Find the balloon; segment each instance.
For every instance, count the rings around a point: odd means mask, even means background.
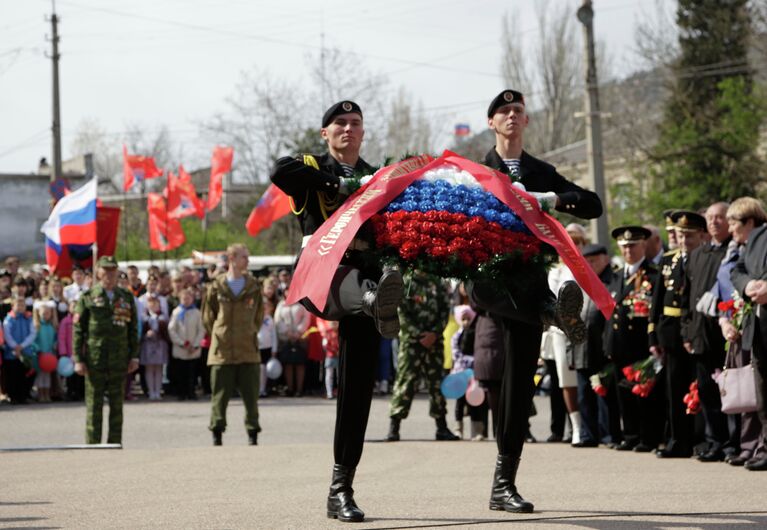
[[[50,353],[40,353],[38,360],[39,368],[40,366],[41,371],[48,373],[55,371],[57,367],[57,361],[56,356]]]
[[[441,391],[445,398],[450,399],[458,399],[465,394],[468,384],[468,380],[460,373],[454,373],[446,376],[443,380],[440,387]]]
[[[474,376],[474,372],[473,369],[469,368],[459,372],[459,375],[463,377],[466,381],[467,385]]]
[[[484,402],[485,398],[485,392],[483,388],[479,386],[477,379],[472,378],[467,388],[465,396],[468,404],[472,406],[479,406]]]
[[[271,358],[266,365],[266,373],[268,378],[274,380],[278,379],[281,376],[283,369],[282,365],[279,360],[275,358]]]
[[[70,357],[64,356],[58,360],[57,370],[59,375],[63,377],[67,377],[71,376],[74,372],[74,363]]]

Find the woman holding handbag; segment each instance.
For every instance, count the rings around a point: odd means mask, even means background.
[[[761,201],[750,197],[743,197],[734,201],[726,211],[729,230],[733,237],[732,249],[728,248],[717,278],[720,297],[727,308],[727,301],[733,300],[733,308],[727,309],[720,319],[720,326],[729,346],[727,363],[738,369],[753,364],[753,369],[757,407],[757,412],[744,412],[741,416],[741,453],[729,459],[731,465],[743,465],[750,470],[767,470],[767,450],[764,445],[767,434],[767,415],[765,411],[765,401],[767,390],[767,314],[762,306],[767,300],[767,282],[763,281],[767,274],[764,257],[767,250],[767,237],[765,230],[767,215]],[[749,310],[738,302],[738,298],[749,301],[753,307]]]

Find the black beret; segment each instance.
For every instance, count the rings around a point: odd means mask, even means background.
[[[676,210],[671,215],[671,220],[672,218],[674,228],[686,231],[706,231],[706,221],[704,217],[696,212],[684,210]]]
[[[617,241],[618,245],[622,245],[635,243],[639,241],[645,240],[651,237],[651,231],[641,226],[627,225],[628,226],[623,226],[613,229],[611,233],[612,237]]]
[[[514,90],[508,89],[503,91],[493,99],[488,108],[488,118],[491,118],[495,113],[498,108],[511,103],[520,103],[524,105],[525,103],[523,94]]]
[[[332,121],[335,116],[347,113],[358,113],[362,118],[362,112],[360,106],[351,101],[345,100],[332,105],[330,108],[329,107],[323,116],[322,121],[322,128],[327,127]]]
[[[582,255],[585,257],[598,255],[603,254],[608,254],[607,248],[603,245],[599,244],[590,244],[583,247],[582,251]]]

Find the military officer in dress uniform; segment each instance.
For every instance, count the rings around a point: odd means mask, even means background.
[[[500,290],[496,282],[477,283],[470,287],[470,300],[481,310],[501,320],[504,338],[505,358],[500,396],[496,438],[498,449],[489,505],[490,509],[514,512],[533,512],[534,506],[519,494],[515,482],[525,438],[528,432],[528,420],[534,392],[533,377],[538,361],[543,326],[555,325],[564,331],[575,345],[585,340],[586,328],[580,317],[583,300],[582,293],[576,282],[564,282],[556,299],[548,287],[547,277],[544,273],[528,280],[530,287],[527,293],[509,293],[510,286]],[[491,101],[487,113],[487,124],[495,134],[495,145],[484,158],[484,164],[505,174],[513,181],[520,181],[541,203],[545,203],[557,210],[582,218],[596,218],[602,214],[602,203],[597,195],[567,180],[551,165],[528,154],[523,148],[524,132],[529,122],[523,94],[514,90],[504,90]]]
[[[682,400],[695,376],[692,359],[684,347],[681,327],[682,317],[687,310],[684,306],[683,295],[685,291],[685,269],[689,254],[703,243],[703,234],[707,228],[705,218],[695,212],[683,210],[676,210],[670,215],[674,224],[678,248],[665,254],[661,264],[661,278],[653,297],[653,304],[651,314],[651,324],[648,330],[651,352],[665,361],[667,411],[669,427],[669,438],[664,449],[660,450],[656,453],[659,458],[687,458],[692,455],[693,437],[693,426],[692,417],[686,414],[686,406]]]
[[[138,339],[137,314],[133,294],[117,286],[118,265],[113,256],[102,256],[97,263],[97,285],[80,295],[74,316],[74,350],[75,372],[85,377],[86,431],[86,444],[101,444],[103,404],[105,391],[109,401],[109,423],[107,443],[120,444],[122,439],[123,408],[125,375],[138,369],[139,364],[137,343]]]
[[[647,332],[651,301],[658,281],[658,271],[646,257],[646,239],[651,236],[651,231],[641,226],[620,226],[610,233],[619,246],[626,265],[616,272],[608,288],[616,303],[612,316],[605,326],[604,339],[605,352],[615,365],[614,371],[620,412],[623,424],[623,441],[615,448],[622,451],[633,450],[639,452],[651,452],[660,442],[663,422],[661,393],[655,387],[646,398],[634,395],[623,373],[623,368],[648,357],[649,349]]]
[[[400,333],[397,309],[403,294],[402,275],[395,269],[383,270],[364,256],[373,238],[364,225],[348,248],[333,279],[325,308],[316,308],[306,298],[302,302],[309,311],[325,319],[339,321],[339,382],[334,443],[334,465],[327,505],[327,517],[356,522],[364,520],[364,514],[354,502],[352,484],[356,468],[361,457],[374,386],[381,337],[394,338]],[[362,110],[356,103],[346,100],[332,105],[323,115],[320,133],[328,147],[328,152],[321,155],[304,154],[297,157],[284,157],[277,160],[271,175],[272,182],[290,196],[294,213],[298,218],[304,237],[304,247],[315,231],[344,201],[359,184],[360,176],[373,174],[373,168],[359,156],[364,133]]]
[[[449,318],[450,302],[447,287],[440,278],[419,271],[407,272],[404,278],[407,287],[408,297],[399,308],[400,328],[397,373],[390,406],[390,427],[386,441],[396,441],[400,440],[399,429],[401,420],[407,417],[420,379],[426,382],[430,400],[429,415],[435,419],[437,427],[436,440],[447,441],[460,440],[448,429],[446,421],[446,401],[439,388],[443,379],[444,347],[442,335]]]

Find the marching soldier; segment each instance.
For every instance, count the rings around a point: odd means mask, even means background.
[[[348,248],[332,281],[326,308],[316,308],[307,299],[301,300],[309,311],[327,320],[339,320],[339,381],[334,444],[334,464],[327,504],[327,516],[348,522],[364,521],[364,513],[354,502],[352,485],[357,465],[361,457],[373,392],[381,337],[395,338],[399,331],[397,308],[402,298],[403,285],[401,274],[396,269],[382,270],[364,257],[371,240],[364,225]],[[297,157],[284,157],[277,160],[271,176],[272,182],[290,196],[294,212],[304,233],[304,247],[311,236],[330,215],[340,207],[359,182],[358,176],[373,173],[373,168],[359,156],[364,133],[362,110],[355,102],[341,101],[331,106],[323,115],[320,133],[328,147],[328,152],[321,155],[304,154]]]
[[[390,428],[386,441],[396,441],[400,439],[399,429],[402,419],[407,417],[419,382],[422,378],[426,382],[430,398],[430,416],[435,419],[437,427],[436,440],[447,441],[460,439],[448,429],[446,421],[446,401],[440,390],[440,385],[443,377],[444,343],[441,338],[449,317],[450,304],[447,286],[438,278],[420,271],[407,272],[404,279],[407,285],[408,296],[399,309],[400,326],[398,364],[396,378],[390,408]]]
[[[605,352],[615,365],[615,376],[619,407],[623,425],[623,440],[615,449],[622,451],[650,452],[660,443],[663,420],[659,388],[653,389],[647,397],[640,397],[633,394],[623,373],[623,368],[648,357],[649,353],[648,334],[648,322],[652,297],[658,283],[658,271],[646,258],[646,240],[652,233],[642,226],[623,226],[614,229],[611,234],[618,244],[625,262],[623,269],[616,272],[608,288],[616,303],[612,316],[605,326],[604,339]]]
[[[686,408],[683,399],[688,390],[690,384],[695,378],[692,359],[683,344],[681,322],[687,310],[684,306],[683,295],[685,291],[685,270],[689,254],[701,245],[706,227],[706,222],[704,217],[694,212],[676,209],[670,216],[674,225],[678,248],[665,254],[661,264],[661,277],[654,295],[651,316],[651,325],[649,329],[650,350],[655,355],[663,358],[665,366],[669,438],[664,449],[657,451],[656,455],[660,458],[687,458],[692,455],[693,437],[693,426],[692,417],[686,414]]]
[[[85,377],[86,429],[86,444],[101,444],[103,404],[105,391],[109,401],[109,423],[107,443],[120,444],[122,439],[123,409],[125,375],[139,369],[137,315],[133,294],[117,286],[118,265],[113,256],[102,256],[97,263],[97,278],[99,282],[91,289],[81,294],[75,311],[73,328],[75,372]]]

